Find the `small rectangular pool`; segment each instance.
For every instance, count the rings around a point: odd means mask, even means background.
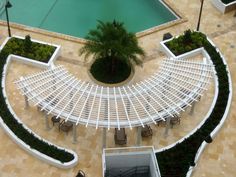
[[[97,24],[97,20],[105,21],[111,21],[115,20],[123,22],[128,30],[134,32],[139,32],[165,23],[177,19],[178,17],[166,7],[163,3],[158,0],[10,0],[13,7],[9,9],[9,17],[11,22],[13,22],[29,26],[44,29],[77,37],[85,37],[89,30],[95,28]],[[6,19],[4,11],[1,12],[0,17],[3,21]]]

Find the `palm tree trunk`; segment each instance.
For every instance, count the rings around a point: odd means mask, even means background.
[[[112,57],[111,68],[111,74],[114,75],[116,70],[116,58],[114,57]]]

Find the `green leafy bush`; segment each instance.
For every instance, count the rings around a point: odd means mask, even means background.
[[[22,124],[17,121],[8,109],[2,91],[0,91],[0,115],[2,118],[4,122],[14,134],[32,148],[52,158],[60,161],[63,163],[72,161],[74,159],[74,155],[70,153],[60,149],[53,145],[49,145],[49,144],[36,137],[25,129]],[[6,45],[0,53],[0,72],[2,75],[3,71],[3,69],[6,62],[6,60],[9,54],[13,53],[19,55],[23,53],[21,53],[22,51],[25,56],[29,56],[29,53],[26,53],[24,46],[24,40],[19,40],[15,38],[12,38],[14,39],[10,41],[10,45],[8,42]],[[32,44],[32,52],[35,48],[34,43],[33,43]],[[2,84],[2,77],[1,75],[0,79],[0,84]],[[40,46],[35,47],[40,48]],[[33,57],[35,56],[34,54]]]
[[[13,37],[8,41],[4,48],[5,52],[9,54],[13,54],[39,61],[47,63],[54,52],[56,48],[53,46],[51,46],[34,42],[32,42],[30,36],[28,35],[24,38],[26,39],[21,39]]]
[[[185,34],[178,37],[179,38],[174,38],[174,39],[166,43],[166,46],[177,56],[195,49],[202,47],[207,41],[206,36],[202,33],[197,32],[193,32],[189,30],[188,30],[183,33]]]
[[[32,52],[32,43],[30,35],[26,35],[28,36],[25,36],[24,45],[24,49],[26,53],[28,53]]]
[[[184,177],[187,173],[190,166],[194,161],[196,154],[203,141],[208,140],[210,141],[209,136],[211,132],[215,129],[220,122],[224,114],[226,108],[229,95],[229,79],[227,73],[226,67],[224,64],[219,52],[217,52],[216,48],[208,41],[205,35],[199,32],[191,32],[192,46],[195,45],[192,49],[197,49],[194,47],[204,47],[208,53],[215,67],[216,72],[218,77],[219,87],[218,85],[219,90],[216,103],[210,116],[206,120],[204,124],[192,135],[186,139],[182,142],[171,148],[162,152],[156,154],[158,161],[162,177]],[[184,46],[183,40],[183,36],[179,36],[179,37],[169,42],[168,41],[168,46],[172,47],[178,45],[179,46]],[[181,54],[182,50],[174,49],[173,51],[176,51],[176,54]],[[170,49],[172,52],[172,48],[171,47]]]
[[[105,58],[101,58],[96,60],[95,60],[90,69],[90,73],[92,74],[95,79],[101,82],[110,84],[119,83],[125,80],[130,76],[131,70],[131,66],[127,65],[127,63],[122,61],[123,60],[117,60],[116,63],[116,71],[114,75],[111,75],[110,72],[110,63],[111,65],[110,59]]]
[[[232,2],[235,2],[236,0],[221,0],[224,4],[228,4]]]

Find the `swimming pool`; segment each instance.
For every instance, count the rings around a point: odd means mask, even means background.
[[[89,30],[95,28],[97,24],[97,20],[105,21],[111,21],[115,20],[123,22],[128,30],[134,32],[139,32],[165,23],[177,19],[176,15],[167,8],[163,3],[158,0],[10,0],[13,7],[9,9],[9,13],[10,21],[13,22],[29,26],[34,27],[78,37],[85,37]],[[2,13],[0,17],[1,19],[5,20],[5,13]]]

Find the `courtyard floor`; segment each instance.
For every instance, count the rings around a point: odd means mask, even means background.
[[[19,147],[0,129],[0,137],[1,141],[0,150],[0,177],[15,177],[31,176],[38,177],[48,176],[57,177],[68,177],[75,176],[79,169],[83,170],[88,177],[98,177],[102,176],[102,165],[101,161],[102,149],[102,129],[97,130],[93,127],[86,128],[82,125],[77,127],[78,135],[78,143],[73,144],[71,133],[67,135],[59,131],[56,125],[49,130],[45,130],[44,115],[32,106],[26,109],[24,107],[24,99],[20,94],[13,82],[21,76],[36,72],[41,70],[14,61],[9,68],[9,73],[7,76],[7,92],[12,106],[16,113],[26,125],[39,135],[55,144],[74,150],[78,153],[79,163],[75,168],[67,170],[62,170],[47,164],[35,158],[27,153]],[[211,144],[204,151],[193,173],[193,177],[220,177],[225,176],[230,177],[234,177],[234,167],[236,163],[236,137],[235,139],[236,131],[235,126],[236,122],[235,99],[235,94],[233,94],[232,106],[227,119],[222,129]],[[136,68],[135,76],[132,82],[135,83],[147,78],[158,70],[159,64],[165,56],[159,52],[159,43],[162,39],[163,33],[170,32],[174,35],[182,34],[185,29],[195,29],[200,5],[200,0],[194,0],[190,1],[182,0],[168,0],[168,3],[175,9],[181,12],[187,20],[186,22],[173,26],[139,38],[140,45],[145,49],[147,56],[145,59],[143,68]],[[236,68],[236,18],[232,16],[235,12],[231,12],[224,15],[217,11],[209,1],[205,1],[202,17],[202,21],[200,29],[212,39],[224,55],[228,63],[232,78],[233,84],[236,80],[235,72]],[[181,116],[181,124],[173,127],[169,132],[169,136],[163,137],[165,126],[152,125],[153,133],[152,138],[142,139],[142,145],[152,145],[157,149],[164,147],[175,142],[186,135],[201,122],[208,110],[214,95],[214,83],[213,80],[207,92],[206,91],[200,102],[196,104],[194,114],[189,115],[190,107]],[[12,34],[22,36],[30,34],[32,38],[61,45],[62,49],[61,56],[56,63],[64,65],[72,73],[80,79],[91,81],[87,73],[89,63],[84,63],[83,58],[78,55],[78,51],[83,44],[73,40],[68,40],[47,35],[36,32],[25,31],[17,28],[12,28]],[[136,146],[136,129],[126,129],[128,140],[127,146]],[[107,132],[107,147],[116,147],[113,139],[114,129]],[[7,36],[7,30],[6,26],[0,25],[0,44]],[[232,89],[235,89],[235,84]]]

